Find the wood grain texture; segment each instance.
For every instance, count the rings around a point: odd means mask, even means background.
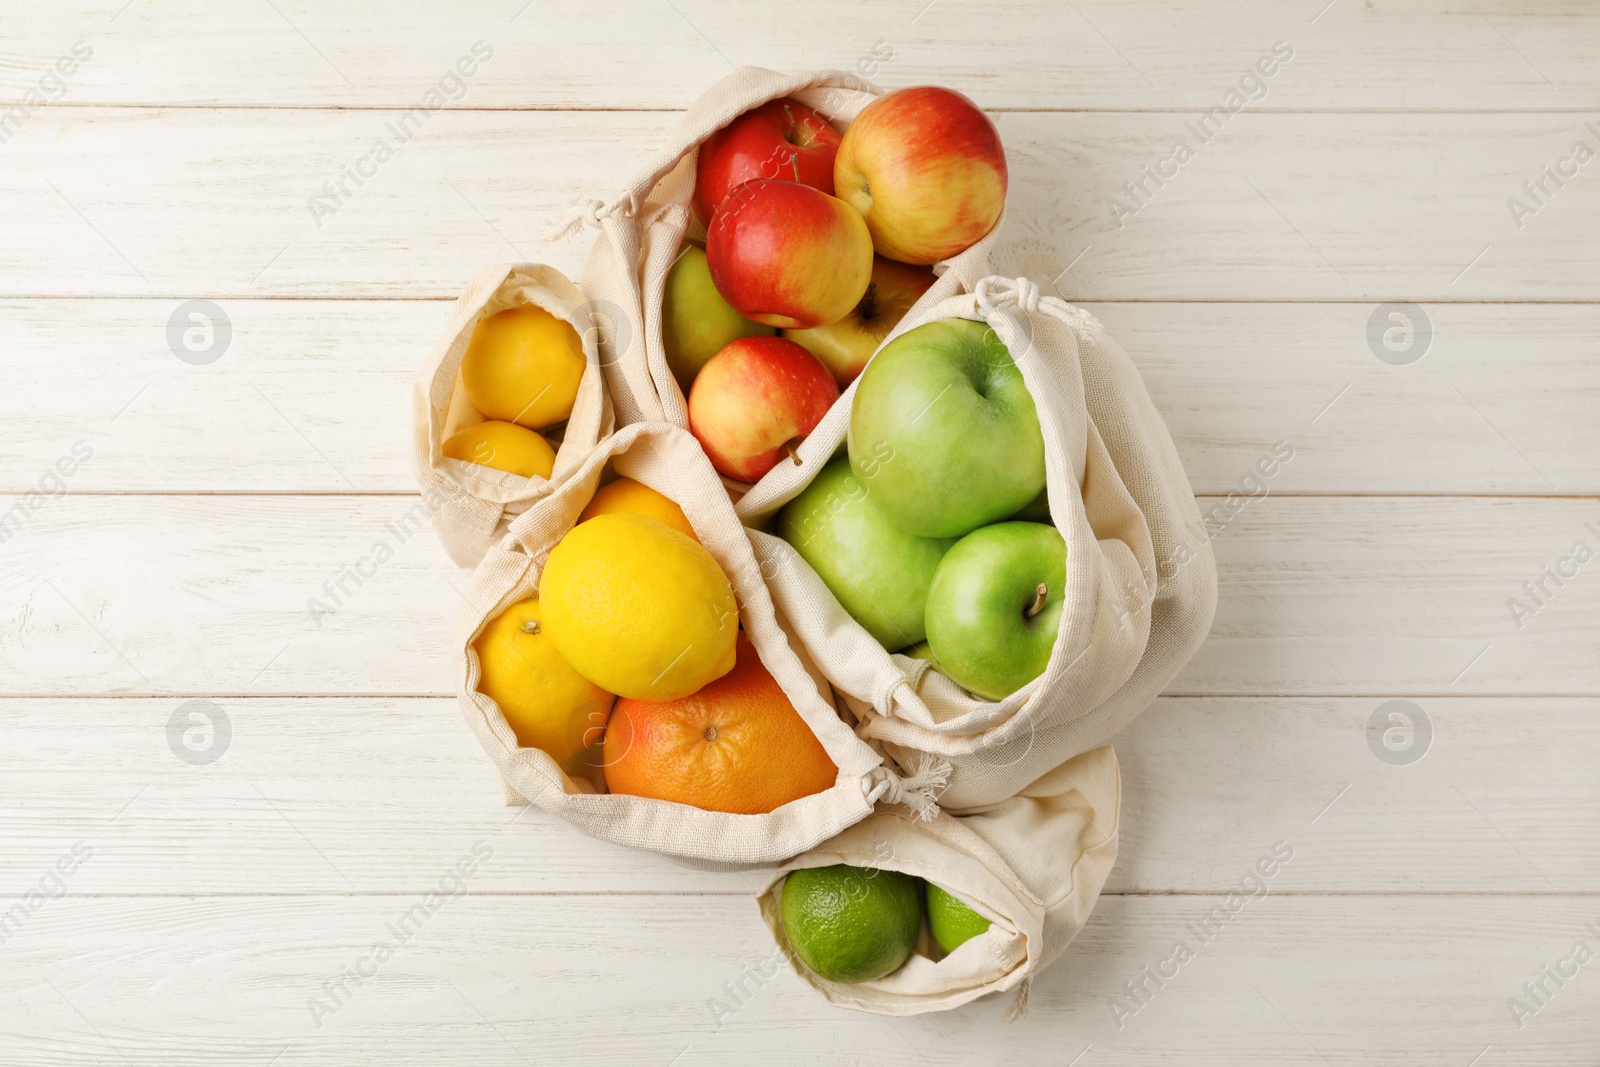
[[[1533,197],[1524,188],[1583,142],[1600,148],[1600,11],[1580,0],[1408,4],[1391,0],[1029,0],[999,7],[934,0],[817,0],[802,10],[681,0],[586,6],[574,0],[211,4],[190,0],[16,3],[0,19],[0,102],[39,88],[58,100],[0,128],[0,190],[10,206],[0,258],[0,804],[0,910],[15,907],[79,841],[93,854],[38,911],[0,941],[0,1062],[8,1067],[619,1064],[1389,1065],[1592,1065],[1599,1032],[1593,978],[1567,979],[1519,1026],[1507,1004],[1582,941],[1599,948],[1600,564],[1573,549],[1600,549],[1598,162]],[[575,197],[609,197],[648,158],[682,110],[736,62],[786,69],[849,67],[864,59],[882,85],[951,84],[994,113],[1009,151],[1013,195],[993,265],[1091,307],[1139,364],[1207,511],[1222,578],[1217,625],[1193,664],[1116,740],[1124,772],[1122,856],[1083,935],[1033,986],[1030,1015],[1004,1026],[1002,1002],[896,1022],[830,1008],[786,971],[760,979],[773,954],[742,875],[705,873],[589,839],[543,813],[504,807],[489,764],[458,718],[445,654],[466,583],[420,520],[408,459],[410,382],[467,278],[498,260],[542,259],[577,277],[589,239],[547,245],[541,236]],[[466,887],[319,1026],[309,1006],[474,847],[493,850]],[[168,319],[183,300],[220,302],[234,333],[222,360],[194,367],[169,349]],[[167,731],[188,699],[211,700],[230,716],[228,751],[208,766],[180,760]],[[1392,302],[1420,303],[1432,340],[1417,363],[1381,362],[1368,333]],[[1279,40],[1295,53],[1214,137],[1189,130]],[[1208,943],[1194,930],[1277,841],[1295,857]],[[1409,765],[1380,758],[1383,703],[1404,696],[1427,717],[1426,755]],[[1184,940],[1198,955],[1140,1002],[1115,999]],[[382,140],[396,155],[314,214],[310,202]],[[1163,186],[1127,193],[1180,139],[1196,152]],[[388,128],[435,87],[447,97],[405,144]],[[1295,452],[1262,487],[1244,480],[1279,440]],[[456,87],[440,80],[479,40],[494,53]],[[94,52],[57,88],[45,73],[78,42]],[[359,583],[345,574],[381,541],[396,555]],[[94,454],[58,481],[46,475],[80,441]]]
[[[1400,367],[1376,359],[1366,337],[1372,304],[1138,303],[1088,304],[1135,360],[1200,494],[1231,493],[1280,439],[1295,449],[1269,486],[1278,493],[1600,494],[1600,424],[1588,416],[1600,406],[1599,307],[1531,304],[1437,304],[1424,308],[1433,338],[1421,361]],[[0,490],[25,493],[76,439],[92,441],[96,455],[70,479],[74,492],[411,492],[415,487],[407,422],[413,377],[442,333],[448,304],[422,301],[227,300],[221,305],[233,331],[230,346],[218,361],[201,367],[180,361],[169,348],[166,327],[180,301],[110,299],[0,302],[0,375],[14,387],[0,395],[0,417],[11,431],[0,444]]]
[[[418,2],[378,5],[371,0],[328,8],[303,0],[221,9],[193,0],[135,0],[128,6],[72,0],[28,12],[0,70],[0,95],[17,96],[79,38],[91,44],[95,54],[70,80],[70,103],[204,106],[412,107],[476,39],[490,44],[495,54],[450,106],[468,108],[683,108],[734,63],[781,69],[855,68],[882,41],[894,53],[874,74],[885,86],[938,83],[969,91],[987,108],[1204,108],[1215,102],[1278,40],[1296,52],[1256,106],[1265,109],[1481,109],[1591,107],[1600,96],[1600,82],[1586,46],[1600,30],[1595,10],[1578,0],[1533,5],[1519,0],[1482,0],[1466,5],[1251,0],[1226,6],[1201,0],[1083,0],[1066,7],[1040,0],[1007,5],[1002,13],[946,0],[820,1],[800,12],[717,5],[709,0],[619,4],[603,10],[573,1],[484,0],[441,7]]]
[[[707,893],[749,896],[754,879],[747,874],[702,872],[589,838],[542,811],[503,807],[493,770],[449,699],[218,698],[232,733],[214,762],[200,766],[177,758],[167,730],[183,699],[4,700],[0,709],[8,726],[0,773],[27,801],[0,809],[0,847],[16,880],[44,870],[81,840],[94,856],[70,882],[74,895],[419,894],[475,842],[487,842],[495,855],[473,882],[475,891],[510,894]],[[1423,757],[1408,766],[1381,761],[1367,736],[1376,699],[1163,698],[1115,740],[1124,778],[1119,862],[1107,885],[1110,893],[1213,893],[1231,891],[1274,841],[1288,841],[1298,853],[1272,887],[1291,893],[1600,893],[1600,814],[1593,805],[1592,754],[1600,745],[1597,699],[1422,698],[1431,733],[1411,739]],[[1506,760],[1506,752],[1546,750],[1541,760]]]
[[[994,261],[997,272],[1027,272],[1075,300],[1593,301],[1600,292],[1600,249],[1579,224],[1600,205],[1600,185],[1580,169],[1534,216],[1513,220],[1506,201],[1585,137],[1593,150],[1600,141],[1577,114],[1237,114],[1204,146],[1185,131],[1186,116],[1172,113],[1088,114],[1018,112],[998,117],[1011,168],[1012,196]],[[540,239],[576,197],[612,197],[662,140],[670,114],[541,112],[448,112],[433,117],[328,214],[308,206],[344,169],[373,154],[397,112],[283,110],[246,111],[67,108],[42,112],[4,147],[24,164],[0,175],[0,191],[17,205],[6,244],[0,251],[0,295],[220,297],[448,297],[485,264],[512,258],[544,260],[575,275],[588,242],[545,246]],[[1186,136],[1198,153],[1134,215],[1120,217],[1112,201]]]
[[[440,1065],[746,1063],[936,1065],[1067,1064],[1148,1065],[1388,1063],[1465,1065],[1492,1045],[1497,1061],[1543,1067],[1584,1062],[1593,1049],[1595,997],[1592,981],[1569,981],[1518,1031],[1506,1005],[1541,968],[1568,955],[1600,914],[1595,898],[1306,898],[1269,894],[1243,907],[1205,944],[1190,931],[1223,897],[1104,898],[1075,944],[1033,983],[1030,1014],[1012,1026],[999,1022],[1006,1003],[988,1000],[932,1017],[890,1020],[829,1007],[784,967],[773,974],[773,944],[751,901],[725,897],[498,897],[471,893],[445,903],[374,973],[372,949],[417,901],[409,897],[202,898],[143,901],[68,898],[49,902],[8,945],[0,988],[9,1010],[0,1052],[15,1067],[238,1064],[355,1065],[427,1062]],[[1170,957],[1181,940],[1194,955],[1118,1027],[1110,1007],[1126,985]],[[331,1015],[308,1006],[350,967],[372,975],[348,990]]]
[[[427,515],[416,497],[67,496],[48,499],[4,546],[28,566],[0,573],[0,605],[13,640],[0,646],[0,695],[171,694],[200,695],[447,695],[454,691],[446,651],[468,576],[449,564],[427,526],[402,537]],[[1268,498],[1247,502],[1205,497],[1220,571],[1221,602],[1209,641],[1171,685],[1171,693],[1402,696],[1417,694],[1592,694],[1600,692],[1600,577],[1572,558],[1576,541],[1599,545],[1600,506],[1588,499]],[[1532,605],[1523,583],[1543,581],[1547,594],[1534,609],[1513,613],[1510,599]],[[1575,572],[1558,587],[1541,576],[1546,566]],[[374,568],[381,542],[394,556]],[[371,575],[346,577],[358,564]],[[2,513],[20,498],[0,498]]]

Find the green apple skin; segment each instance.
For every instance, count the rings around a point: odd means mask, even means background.
[[[1053,526],[1029,522],[1004,522],[980,528],[957,542],[942,558],[926,599],[925,620],[929,644],[940,670],[970,692],[989,701],[1003,699],[1044,672],[1055,641],[1064,604],[1066,543]],[[1027,615],[1041,585],[1045,586],[1044,605],[1034,616]]]
[[[882,511],[908,532],[929,537],[957,537],[1018,512],[1035,498],[1045,486],[1044,443],[1034,402],[1009,352],[984,323],[961,319],[948,319],[922,325],[896,338],[877,353],[857,381],[848,431],[848,449],[853,469]]]
[[[776,530],[815,570],[848,613],[890,652],[924,640],[924,609],[928,590],[941,559],[955,540],[924,538],[905,532],[881,514],[842,456],[826,465],[813,482],[778,513]]]
[[[746,320],[720,295],[712,281],[704,250],[694,245],[686,245],[670,269],[665,281],[662,309],[662,339],[668,364],[685,395],[702,366],[726,344],[743,337],[777,335],[778,328]]]
[[[1054,525],[1049,509],[1046,490],[1041,490],[1037,496],[1020,510],[1008,517],[1008,521],[1027,521]]]
[[[966,941],[987,931],[992,924],[952,894],[931,882],[926,882],[926,910],[930,932],[945,954],[951,953]]]

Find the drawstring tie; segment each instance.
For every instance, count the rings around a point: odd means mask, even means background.
[[[1023,980],[1019,987],[1016,997],[1003,1016],[1003,1021],[1008,1023],[1013,1022],[1027,1013],[1029,1006],[1032,977],[1031,975]]]
[[[909,774],[901,776],[882,766],[874,769],[868,777],[869,801],[905,805],[920,821],[932,821],[939,812],[937,799],[948,783],[951,767],[948,761],[927,753],[917,753]]]
[[[1059,298],[1042,294],[1039,286],[1028,277],[1007,278],[1000,276],[991,276],[980,280],[976,285],[973,293],[978,311],[987,319],[1009,307],[1015,307],[1027,315],[1036,314],[1042,310],[1072,325],[1091,331],[1101,329],[1098,321],[1086,311]]]
[[[628,215],[636,214],[637,204],[632,194],[612,204],[596,199],[581,199],[572,204],[563,215],[559,224],[545,235],[545,241],[560,241],[575,235],[586,226],[597,229],[601,226],[602,220],[618,212]]]

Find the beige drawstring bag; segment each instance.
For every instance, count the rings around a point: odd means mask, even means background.
[[[582,463],[602,437],[613,430],[613,415],[602,372],[599,342],[609,323],[562,272],[538,263],[499,264],[476,275],[452,307],[445,337],[419,373],[413,392],[414,468],[437,533],[451,559],[459,566],[474,566],[506,532],[510,520],[547,495],[564,476]],[[551,479],[530,478],[442,455],[443,442],[456,432],[485,420],[471,405],[460,382],[460,366],[478,320],[498,312],[530,303],[569,323],[581,336],[587,363],[571,415],[559,431],[540,431],[548,439],[560,433]]]
[[[1104,746],[1079,755],[1024,787],[1017,796],[956,816],[941,814],[930,823],[911,819],[900,809],[884,810],[774,870],[758,895],[759,910],[793,969],[832,1004],[885,1015],[904,1016],[951,1009],[988,994],[1015,991],[1007,1020],[1025,1012],[1031,979],[1061,954],[1083,928],[1116,859],[1120,792],[1119,766],[1111,747]],[[924,924],[916,952],[898,970],[881,979],[853,984],[826,980],[812,971],[793,951],[782,928],[781,899],[784,879],[791,870],[840,864],[910,873],[947,890],[990,921],[991,927],[943,957]]]
[[[1209,629],[1217,598],[1214,560],[1205,541],[1192,535],[1201,526],[1193,494],[1175,449],[1130,360],[1092,317],[1023,279],[986,278],[966,293],[913,309],[889,340],[923,323],[956,316],[985,322],[1011,352],[1035,401],[1045,442],[1048,508],[1067,545],[1065,606],[1052,655],[1043,675],[999,702],[975,698],[925,661],[887,652],[851,617],[791,545],[759,529],[808,483],[845,442],[854,385],[799,448],[800,465],[781,463],[739,501],[736,509],[747,526],[774,600],[815,662],[861,720],[860,736],[879,741],[902,763],[928,753],[950,761],[951,779],[939,802],[948,811],[971,811],[1006,799],[1047,770],[1105,741],[1147,706],[1195,651]]]
[[[655,419],[687,427],[686,400],[668,365],[662,341],[661,314],[665,279],[687,236],[704,237],[704,229],[694,218],[690,203],[695,183],[698,146],[710,135],[746,111],[774,99],[790,96],[821,114],[841,131],[882,89],[849,73],[830,71],[785,74],[747,65],[726,76],[699,98],[667,136],[665,147],[651,164],[613,201],[587,200],[576,206],[551,237],[569,236],[588,224],[600,231],[584,269],[583,288],[604,309],[638,328],[617,331],[618,344],[601,346],[620,423]],[[934,303],[987,275],[989,250],[1001,226],[998,222],[986,237],[959,254],[932,267],[939,278],[916,306]],[[737,494],[743,485],[729,481],[728,488]]]
[[[600,441],[537,505],[512,520],[505,542],[490,548],[471,577],[458,630],[454,662],[463,714],[511,791],[598,838],[710,865],[769,864],[795,855],[868,816],[878,802],[908,804],[932,818],[934,792],[942,783],[938,761],[925,758],[921,775],[905,779],[886,766],[881,753],[858,738],[836,710],[829,686],[804,653],[791,645],[785,623],[770,598],[748,540],[707,458],[688,432],[660,423],[637,423]],[[591,499],[606,469],[646,484],[679,504],[702,542],[730,578],[739,604],[739,619],[760,658],[840,770],[834,786],[761,815],[726,814],[639,796],[602,794],[582,772],[571,774],[542,750],[521,747],[495,702],[478,691],[480,667],[472,645],[485,624],[509,605],[536,592],[545,559]]]

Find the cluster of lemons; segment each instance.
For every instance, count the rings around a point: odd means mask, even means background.
[[[555,448],[542,433],[570,418],[586,365],[580,338],[571,325],[538,306],[526,303],[480,319],[471,337],[461,365],[461,384],[470,403],[484,419],[451,435],[441,445],[445,457],[475,463],[530,478],[549,478],[554,466]]]

